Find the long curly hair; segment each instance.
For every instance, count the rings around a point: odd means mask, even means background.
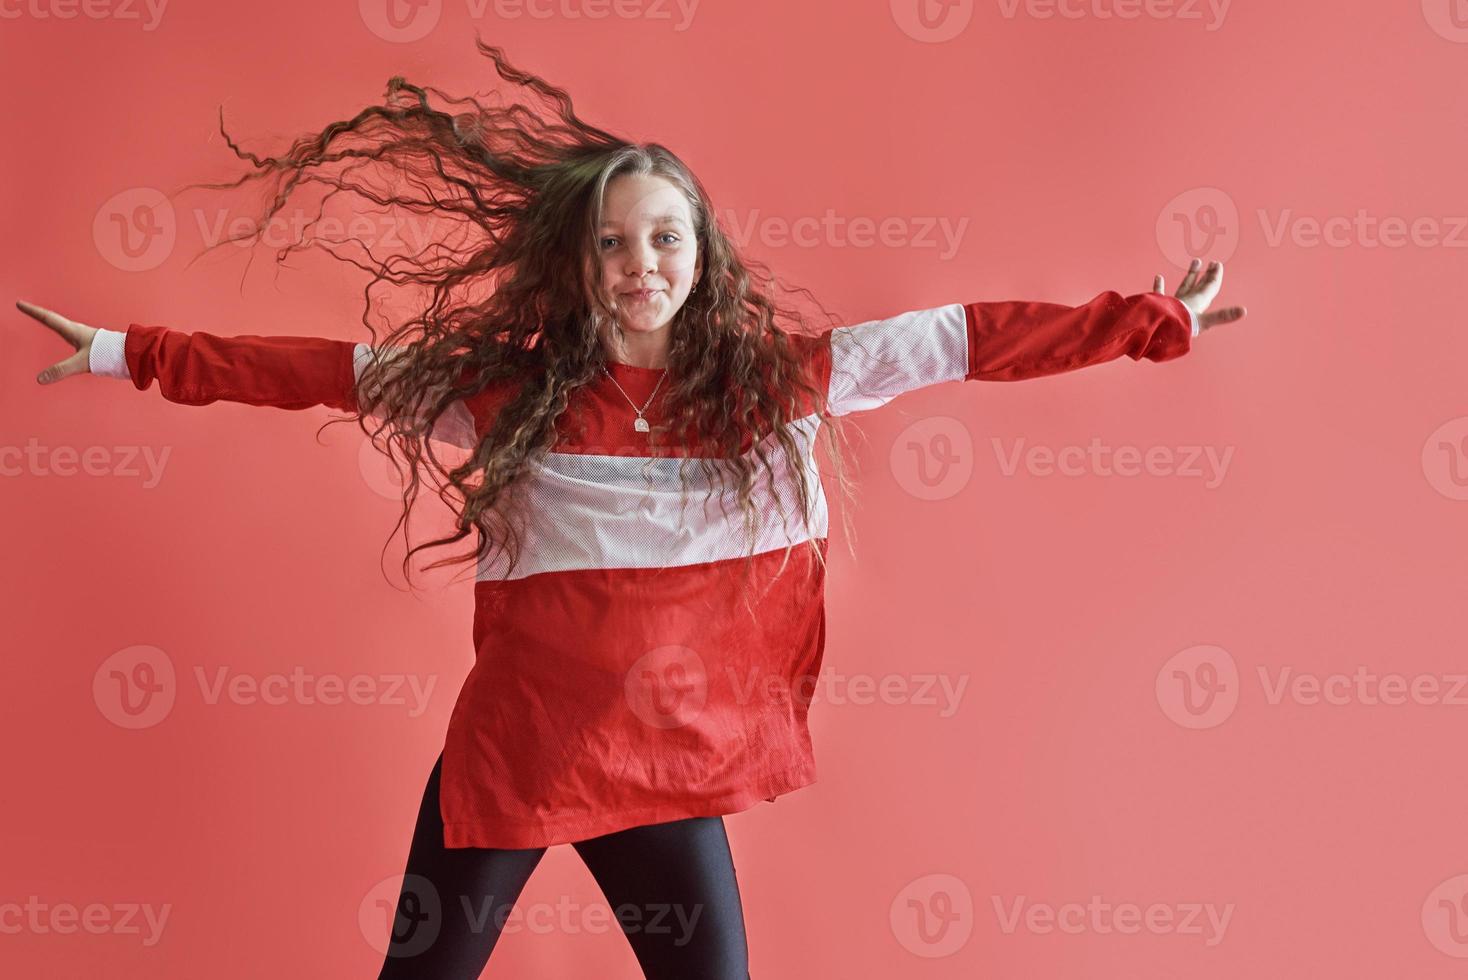
[[[416,254],[377,257],[364,245],[365,260],[326,250],[372,273],[362,319],[378,349],[393,355],[371,361],[359,380],[359,411],[327,423],[355,420],[376,446],[395,461],[403,488],[403,511],[394,530],[405,527],[425,474],[456,517],[456,532],[409,548],[402,561],[410,583],[412,555],[477,534],[477,547],[428,566],[483,560],[502,548],[512,570],[520,556],[519,491],[527,473],[557,442],[557,424],[576,391],[596,380],[606,361],[597,326],[621,329],[600,298],[597,226],[609,182],[622,175],[656,175],[680,188],[690,207],[704,274],[671,323],[662,423],[653,425],[648,455],[674,455],[695,436],[710,455],[686,456],[678,471],[687,505],[687,466],[695,459],[724,502],[730,483],[751,542],[766,517],[751,497],[760,469],[771,484],[793,480],[799,485],[800,518],[810,532],[815,491],[802,462],[811,450],[798,443],[788,424],[815,412],[843,501],[852,494],[842,450],[845,437],[804,365],[799,338],[815,336],[805,312],[772,299],[777,283],[761,263],[744,260],[718,223],[705,187],[674,153],[660,144],[629,141],[578,119],[568,93],[508,63],[501,50],[475,39],[501,78],[531,93],[532,101],[490,106],[393,77],[384,101],[295,142],[279,157],[244,152],[219,125],[229,147],[254,169],[230,183],[188,185],[228,189],[257,178],[271,181],[265,213],[252,228],[264,228],[301,184],[320,182],[379,204],[453,223],[453,234],[437,236]],[[511,392],[464,461],[446,466],[429,435],[450,406],[496,384]],[[379,282],[423,289],[426,297],[412,315],[379,340],[368,315]],[[371,183],[373,162],[390,167],[388,186]],[[812,532],[804,543],[822,565],[825,555]],[[775,463],[763,445],[771,432],[782,451]],[[276,253],[282,259],[300,245],[292,242]]]

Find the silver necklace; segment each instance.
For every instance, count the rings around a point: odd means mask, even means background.
[[[636,405],[603,363],[602,367],[603,371],[633,407],[637,417],[634,421],[633,426],[636,431],[645,433],[650,431],[650,425],[642,415],[652,401],[666,376],[666,370],[659,379],[650,396],[641,408]]]

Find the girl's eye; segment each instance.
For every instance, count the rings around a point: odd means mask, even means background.
[[[666,232],[658,236],[659,239],[673,239],[667,244],[676,245],[681,240],[676,233]],[[607,242],[615,242],[619,240],[613,236],[609,236],[601,239],[600,243],[604,251],[608,246]]]

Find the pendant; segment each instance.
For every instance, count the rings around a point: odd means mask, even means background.
[[[639,416],[634,420],[634,429],[639,432],[649,432],[650,430],[649,423],[643,418]]]

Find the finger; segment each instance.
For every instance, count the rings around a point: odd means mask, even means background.
[[[1215,261],[1209,265],[1206,271],[1199,279],[1197,285],[1197,292],[1206,304],[1211,304],[1212,300],[1216,297],[1221,289],[1223,267],[1221,262]]]
[[[1214,326],[1237,321],[1247,315],[1246,307],[1236,306],[1216,311],[1211,311],[1205,314],[1200,320],[1200,331]]]
[[[54,311],[23,301],[17,301],[17,307],[50,329],[75,349],[81,350],[94,332],[95,328],[80,324]]]
[[[49,317],[53,315],[51,311],[32,303],[22,300],[16,300],[17,307],[29,315],[44,322]]]
[[[67,377],[88,372],[88,353],[79,350],[69,357],[47,368],[38,376],[37,381],[42,384],[52,384]]]
[[[51,310],[17,299],[17,307],[21,310],[68,339],[64,325],[70,321]]]
[[[1183,271],[1183,281],[1177,284],[1177,295],[1185,295],[1192,290],[1198,280],[1198,268],[1202,266],[1202,258],[1194,258]]]
[[[1163,293],[1165,292],[1163,276],[1159,274],[1154,277],[1153,291],[1159,293]]]
[[[1183,296],[1188,294],[1194,286],[1195,279],[1198,271],[1201,265],[1201,259],[1194,258],[1190,264],[1177,291],[1177,296]]]

